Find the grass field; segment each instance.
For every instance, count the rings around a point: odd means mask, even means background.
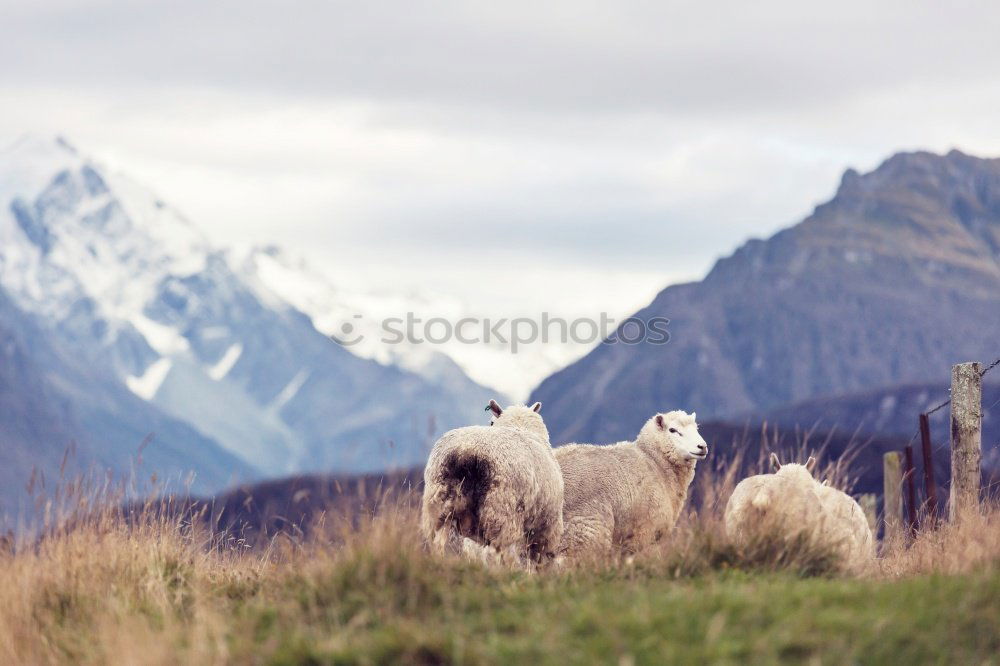
[[[237,538],[206,533],[184,521],[152,514],[128,523],[110,508],[51,536],[0,555],[0,664],[63,664],[586,663],[932,663],[955,664],[1000,663],[1000,513],[994,507],[960,525],[921,532],[911,547],[891,546],[866,575],[849,579],[831,573],[827,554],[794,545],[739,549],[725,542],[712,512],[686,514],[669,542],[629,560],[589,562],[535,573],[483,566],[456,558],[432,556],[421,544],[412,497],[394,498],[364,518],[331,518],[306,539],[277,538],[268,549],[250,549]]]

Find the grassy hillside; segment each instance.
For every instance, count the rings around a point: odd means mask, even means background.
[[[252,549],[236,534],[213,535],[155,510],[126,522],[119,511],[107,510],[39,542],[0,554],[0,663],[198,664],[431,663],[651,663],[816,661],[820,663],[996,663],[1000,648],[1000,513],[994,510],[959,527],[922,532],[910,548],[890,547],[877,565],[862,578],[841,578],[830,572],[826,554],[792,545],[738,549],[722,540],[713,511],[687,514],[669,542],[630,561],[593,562],[533,573],[485,567],[451,557],[435,558],[420,545],[412,496],[384,499],[377,510],[360,518],[328,516],[307,539],[281,535],[266,549]]]
[[[568,563],[534,572],[487,566],[450,556],[434,556],[424,548],[417,526],[419,500],[412,475],[365,479],[302,479],[235,490],[213,502],[124,502],[122,493],[82,480],[59,490],[49,507],[45,538],[0,543],[0,663],[53,664],[582,663],[802,662],[825,663],[997,663],[1000,652],[1000,508],[994,503],[960,525],[921,530],[912,544],[883,544],[881,558],[859,577],[839,574],[830,553],[802,540],[787,542],[763,539],[739,547],[726,540],[720,515],[738,477],[761,470],[766,454],[754,461],[720,458],[698,468],[687,511],[667,541],[632,557]],[[849,454],[827,463],[816,475],[844,488],[855,479]],[[784,457],[805,457],[805,447]]]

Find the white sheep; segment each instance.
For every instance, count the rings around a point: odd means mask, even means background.
[[[707,457],[708,445],[698,432],[695,414],[673,411],[649,418],[635,440],[607,446],[571,444],[556,449],[555,457],[561,469],[565,486],[564,519],[565,524],[561,552],[570,557],[588,553],[607,553],[617,549],[628,554],[659,540],[673,528],[679,516],[695,473],[696,462]]]
[[[824,484],[818,484],[817,493],[823,508],[823,529],[821,533],[824,541],[835,549],[845,570],[861,574],[875,559],[875,541],[868,521],[862,508],[852,497],[841,491]]]
[[[467,554],[488,559],[501,559],[513,552],[534,562],[543,562],[553,557],[563,531],[563,480],[550,445],[548,432],[539,413],[541,402],[530,407],[512,406],[504,410],[492,399],[487,409],[492,413],[491,425],[463,427],[446,432],[434,445],[425,469],[421,522],[422,534],[439,553],[454,547]]]
[[[810,457],[805,465],[790,463],[782,465],[773,452],[770,460],[775,473],[752,476],[740,482],[734,490],[725,510],[725,526],[728,537],[736,543],[744,543],[755,536],[778,536],[788,539],[804,536],[820,547],[828,547],[837,559],[838,567],[846,571],[860,572],[874,559],[874,541],[863,510],[850,496],[815,480],[811,474],[816,459]]]
[[[755,537],[765,534],[791,539],[803,534],[811,538],[817,517],[821,514],[822,508],[811,471],[816,459],[810,458],[805,465],[790,463],[781,466],[776,455],[771,453],[771,462],[775,473],[756,475],[743,479],[735,488],[727,504],[724,517],[727,536],[737,544],[742,544]]]

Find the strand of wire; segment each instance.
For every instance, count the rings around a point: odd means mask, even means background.
[[[999,365],[1000,365],[1000,358],[995,359],[990,365],[980,372],[980,377],[984,377],[987,373]]]
[[[950,398],[924,412],[928,417],[941,409],[949,405],[951,401]],[[984,369],[980,371],[980,378],[984,377],[989,372],[1000,365],[1000,358],[997,358]],[[934,448],[935,452],[942,450],[947,445],[941,444]],[[919,429],[910,440],[911,444],[919,433]]]

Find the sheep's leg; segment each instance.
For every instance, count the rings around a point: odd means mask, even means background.
[[[462,537],[462,554],[467,558],[482,564],[491,565],[498,564],[501,560],[500,554],[494,548],[480,544],[467,537]]]
[[[457,532],[451,509],[447,502],[440,501],[440,493],[427,493],[423,499],[420,521],[420,529],[432,553],[440,556],[450,553],[454,554],[463,552],[464,548],[462,536]]]
[[[491,546],[502,555],[508,552],[511,547],[519,554],[523,552],[525,546],[524,539],[523,514],[517,511],[516,501],[499,493],[489,493],[480,506],[479,519],[480,531],[485,542]]]
[[[561,511],[547,511],[533,520],[530,528],[526,529],[525,538],[528,548],[529,559],[537,563],[547,562],[553,558],[560,546],[564,529]]]
[[[434,501],[429,494],[424,497],[420,520],[420,528],[425,541],[434,553],[441,555],[445,553],[448,541],[448,530],[441,526],[440,514],[443,510],[443,505],[439,502]]]

